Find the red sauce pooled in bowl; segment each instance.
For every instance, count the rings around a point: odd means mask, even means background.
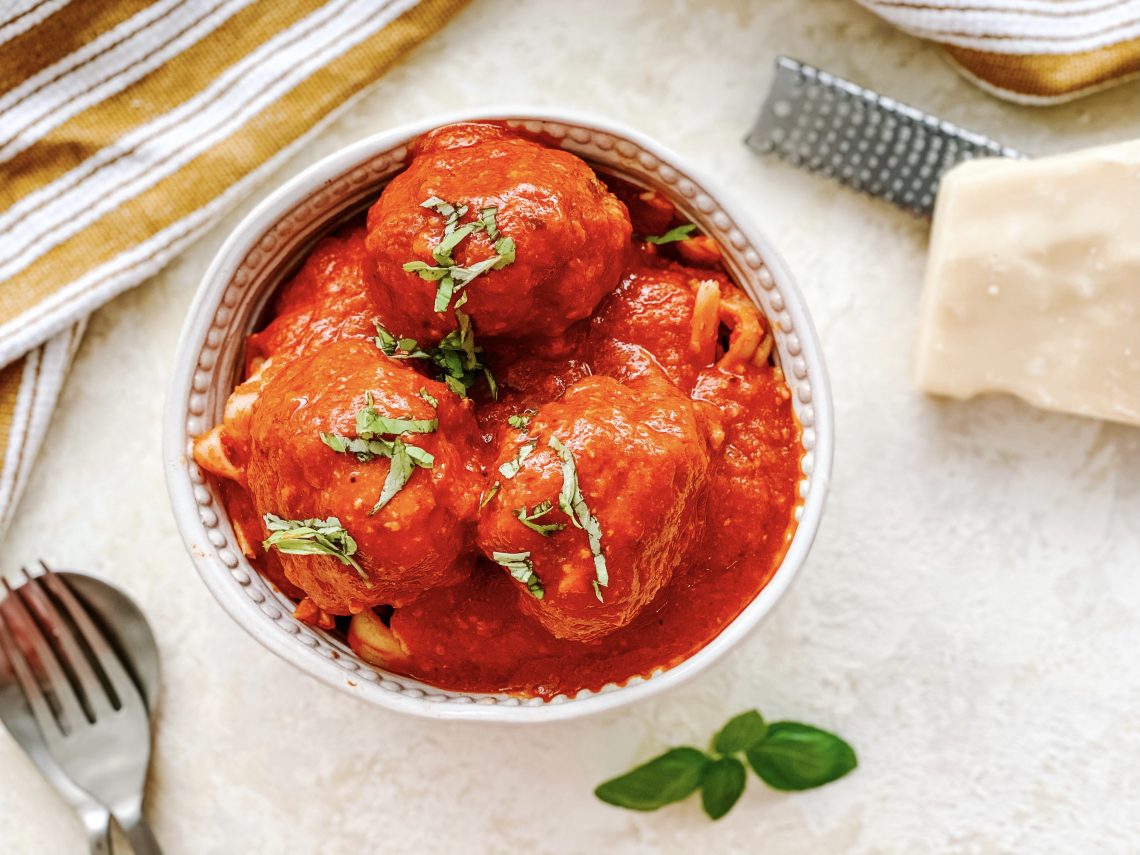
[[[725,272],[716,243],[685,226],[665,197],[613,178],[601,179],[579,158],[489,124],[443,128],[419,140],[406,169],[389,184],[366,218],[319,242],[275,300],[272,320],[248,340],[246,381],[234,389],[222,423],[195,441],[194,459],[216,479],[242,548],[269,581],[297,602],[298,619],[345,637],[357,655],[381,667],[450,690],[548,697],[594,689],[677,664],[707,644],[752,601],[778,567],[793,534],[802,445],[784,376],[772,362],[770,326]]]

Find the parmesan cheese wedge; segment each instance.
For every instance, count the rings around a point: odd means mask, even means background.
[[[995,159],[966,162],[944,175],[937,199],[921,309],[916,382],[928,392],[962,399],[989,392],[1007,392],[1041,408],[1140,425],[1140,140],[1031,161]]]

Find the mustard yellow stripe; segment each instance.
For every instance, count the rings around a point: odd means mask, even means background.
[[[14,413],[24,368],[25,358],[21,358],[3,368],[0,372],[0,473],[2,473],[4,461],[10,444]]]
[[[1072,93],[1116,79],[1140,72],[1140,38],[1081,53],[1050,55],[1007,55],[945,45],[950,56],[972,74],[1000,89],[1023,95],[1053,97]]]
[[[33,75],[52,65],[105,32],[110,30],[148,6],[152,0],[74,0],[35,26],[6,43],[0,50],[0,94],[9,91]]]
[[[0,167],[0,209],[8,207],[34,190],[54,181],[121,136],[178,106],[211,83],[217,75],[267,41],[324,5],[324,0],[263,0],[240,11],[194,45],[115,95],[83,111],[51,131],[35,144]]]
[[[7,282],[0,295],[0,323],[11,321],[69,282],[174,223],[204,205],[298,137],[345,100],[375,80],[409,50],[449,20],[468,0],[425,0],[318,71],[249,120],[245,126],[174,173],[56,247]]]

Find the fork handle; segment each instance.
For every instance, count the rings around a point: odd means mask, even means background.
[[[99,807],[80,811],[79,815],[87,835],[90,855],[111,855],[110,836],[110,813],[106,810]]]
[[[133,817],[117,818],[121,828],[128,840],[135,855],[162,855],[161,849],[151,830],[140,814]]]

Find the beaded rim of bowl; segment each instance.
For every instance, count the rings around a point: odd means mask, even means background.
[[[786,588],[805,557],[818,525],[832,461],[830,395],[822,355],[800,295],[772,249],[688,168],[677,166],[679,158],[633,132],[593,118],[539,115],[537,110],[501,111],[440,118],[361,141],[317,163],[272,194],[236,228],[206,273],[183,331],[173,389],[168,400],[165,437],[169,489],[182,535],[203,580],[230,614],[263,644],[321,680],[386,706],[432,717],[550,720],[600,711],[680,682],[710,664],[753,629]],[[405,163],[409,142],[422,133],[454,121],[495,120],[545,137],[592,163],[629,180],[664,191],[678,208],[724,248],[726,266],[772,323],[777,354],[793,396],[793,407],[802,427],[802,456],[796,531],[781,564],[757,597],[704,648],[671,668],[658,668],[650,676],[547,699],[449,691],[379,669],[361,660],[340,640],[302,624],[292,616],[293,604],[261,577],[242,554],[214,491],[189,454],[190,439],[216,424],[233,383],[236,361],[246,335],[292,259],[298,257],[347,212],[360,210]]]

